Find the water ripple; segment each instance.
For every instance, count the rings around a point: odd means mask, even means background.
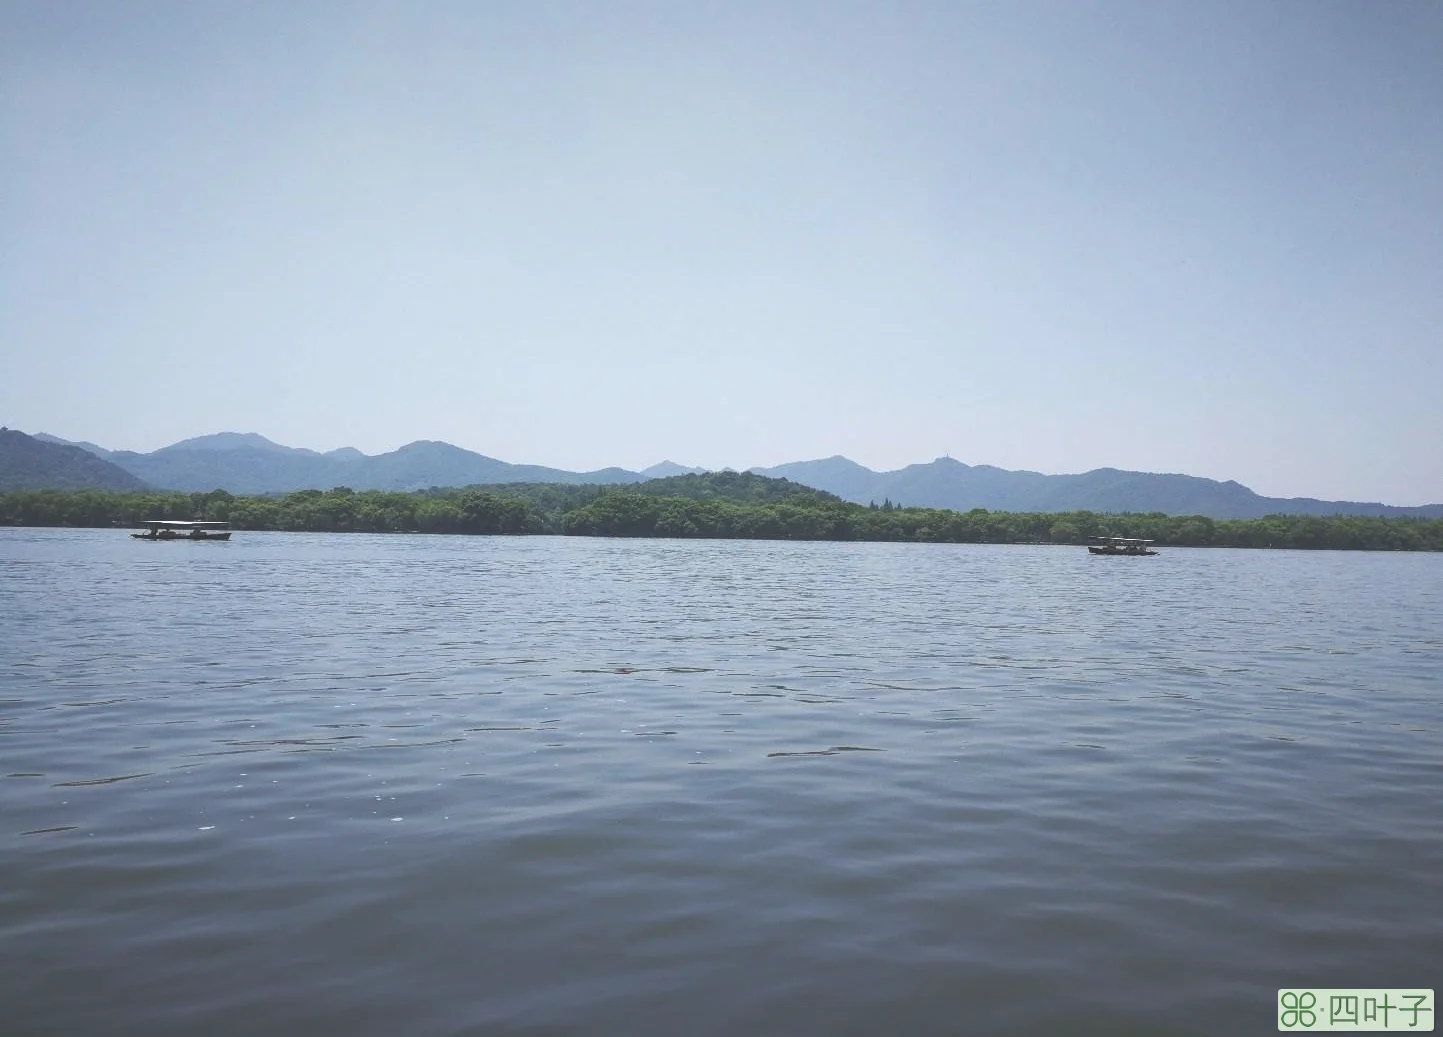
[[[0,999],[16,1032],[189,1034],[744,1033],[1228,1034],[1263,1031],[1281,985],[1432,986],[1443,951],[1428,903],[1443,902],[1443,755],[1442,557],[1171,550],[1138,567],[1099,566],[1074,551],[1053,548],[245,534],[220,553],[142,550],[112,531],[0,530],[0,734],[8,779],[0,803]]]

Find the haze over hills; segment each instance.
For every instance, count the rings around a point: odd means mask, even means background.
[[[112,456],[112,451],[87,441],[69,441],[42,432],[34,434],[30,437],[39,441],[56,445],[79,447],[97,456],[107,460]]]
[[[1278,514],[1443,517],[1443,504],[1404,508],[1373,502],[1344,502],[1264,497],[1238,483],[1177,474],[1142,473],[1106,468],[1078,474],[1053,475],[967,464],[948,458],[879,473],[839,455],[830,458],[749,469],[759,474],[792,480],[857,503],[884,502],[959,510],[1148,512],[1230,519]],[[590,472],[573,472],[541,466],[512,464],[439,441],[417,441],[385,454],[366,455],[350,447],[324,453],[277,444],[257,434],[225,432],[186,440],[149,453],[110,451],[90,443],[70,443],[45,434],[24,438],[43,445],[85,450],[153,487],[190,491],[224,489],[237,494],[268,494],[337,486],[396,491],[502,483],[624,484],[703,471],[666,460],[640,472],[613,467]]]

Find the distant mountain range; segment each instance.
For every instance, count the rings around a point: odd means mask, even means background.
[[[947,457],[889,472],[876,472],[841,456],[823,459],[750,470],[824,489],[856,503],[890,500],[912,506],[1023,512],[1094,511],[1202,515],[1218,519],[1256,518],[1271,514],[1443,517],[1443,504],[1403,507],[1375,503],[1326,501],[1309,498],[1268,498],[1238,483],[1177,474],[1155,474],[1104,468],[1080,474],[1054,475],[1003,469],[985,465],[971,466]]]
[[[396,491],[515,482],[624,484],[702,471],[667,461],[637,472],[613,467],[590,472],[574,472],[539,466],[511,464],[442,442],[419,441],[385,454],[366,455],[350,447],[324,453],[280,445],[254,433],[221,433],[186,440],[149,453],[109,450],[91,443],[72,443],[49,435],[6,432],[0,440],[0,490],[52,485],[56,488],[138,489],[144,484],[163,489],[206,491],[221,488],[237,494],[266,494],[339,486]],[[1074,475],[1052,475],[965,464],[947,457],[889,472],[876,472],[842,456],[750,470],[759,474],[788,479],[858,503],[883,502],[958,510],[1144,512],[1247,519],[1278,513],[1320,515],[1346,514],[1443,518],[1443,504],[1407,508],[1382,504],[1262,497],[1241,484],[1183,475],[1130,472],[1107,468]],[[46,465],[53,465],[54,482],[45,483]],[[36,453],[43,446],[65,453]],[[24,473],[23,486],[11,473]]]
[[[42,433],[32,437],[46,443],[84,448],[154,487],[188,491],[207,491],[220,488],[239,494],[265,494],[344,485],[359,490],[410,491],[429,488],[512,482],[535,482],[616,484],[699,471],[666,461],[638,473],[615,467],[580,473],[533,465],[515,465],[438,441],[417,441],[391,452],[372,456],[348,447],[325,453],[280,445],[257,434],[225,432],[188,439],[149,453],[110,450],[88,443],[73,443]]]

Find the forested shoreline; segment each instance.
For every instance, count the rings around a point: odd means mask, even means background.
[[[967,512],[902,507],[889,502],[862,506],[789,481],[746,473],[724,472],[682,476],[623,486],[540,484],[511,484],[405,493],[346,489],[308,490],[276,497],[237,496],[223,491],[196,493],[73,491],[24,491],[0,493],[0,524],[13,526],[134,527],[148,519],[204,519],[230,522],[235,529],[329,532],[403,532],[499,535],[552,534],[586,536],[915,542],[1080,544],[1097,535],[1145,537],[1167,546],[1443,551],[1443,520],[1346,516],[1322,517],[1278,515],[1260,519],[1226,520],[1161,514],[1015,513],[975,510]]]

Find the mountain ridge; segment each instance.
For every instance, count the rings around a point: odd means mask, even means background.
[[[889,500],[911,506],[971,510],[1059,512],[1085,510],[1105,512],[1161,512],[1173,515],[1200,515],[1217,519],[1258,518],[1269,514],[1406,516],[1432,518],[1443,517],[1443,504],[1397,506],[1374,502],[1329,501],[1312,498],[1269,498],[1233,480],[1224,481],[1175,473],[1143,473],[1104,467],[1081,473],[1052,475],[985,465],[972,466],[948,457],[887,472],[875,472],[839,456],[829,458],[748,469],[758,474],[784,478],[829,491],[859,504]]]
[[[1177,473],[1147,473],[1104,467],[1081,473],[1053,474],[969,464],[947,457],[879,473],[839,454],[824,458],[746,469],[757,474],[786,479],[862,504],[889,500],[909,506],[971,510],[1056,512],[1086,510],[1101,512],[1158,512],[1223,519],[1260,517],[1271,514],[1443,517],[1443,504],[1396,506],[1381,503],[1266,497],[1233,480],[1222,481]],[[703,471],[666,460],[639,472],[613,467],[584,472],[510,463],[437,440],[417,440],[384,454],[368,455],[348,446],[324,453],[278,444],[256,433],[222,432],[181,441],[148,453],[106,450],[92,443],[72,443],[44,433],[33,438],[49,444],[86,450],[153,487],[198,492],[221,488],[237,494],[272,494],[336,486],[397,491],[501,483],[628,484]]]
[[[0,491],[55,489],[65,490],[96,489],[118,492],[132,492],[152,489],[148,484],[112,461],[79,446],[42,440],[8,428],[0,428]]]

